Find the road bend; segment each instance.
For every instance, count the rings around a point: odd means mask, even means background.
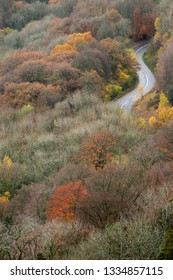
[[[137,72],[139,79],[139,83],[137,87],[132,91],[115,101],[117,106],[121,108],[124,112],[130,113],[133,106],[137,100],[151,91],[155,85],[156,81],[154,76],[143,60],[143,55],[146,51],[149,46],[149,43],[141,44],[140,44],[135,47],[134,46],[135,53],[137,57],[139,65],[139,69]]]

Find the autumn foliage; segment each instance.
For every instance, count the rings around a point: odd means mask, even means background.
[[[164,43],[163,44],[163,48],[162,46],[159,53],[158,64],[157,62],[155,73],[156,71],[156,76],[158,88],[160,91],[164,91],[166,94],[171,104],[173,105],[173,73],[173,63],[172,56],[173,42],[173,38],[172,36]]]
[[[0,259],[119,259],[157,259],[161,245],[166,229],[173,228],[173,192],[172,188],[173,170],[173,101],[173,29],[172,4],[171,0],[0,0],[0,186]],[[138,83],[137,72],[140,68],[134,50],[130,48],[135,42],[151,38],[145,57],[145,63],[154,69],[157,59],[156,73],[158,98],[150,100],[150,107],[156,106],[148,125],[142,108],[140,117],[127,114],[116,108],[112,102],[103,102],[113,100],[130,91]],[[144,96],[144,87],[138,86],[140,97]],[[168,251],[170,245],[167,237]],[[142,45],[148,42],[138,42]]]
[[[69,52],[76,53],[78,49],[79,49],[83,46],[89,43],[89,42],[94,40],[90,32],[87,32],[83,33],[76,33],[70,34],[68,40],[62,45],[58,44],[52,51],[52,52],[50,53],[55,54],[62,52]]]
[[[0,163],[0,174],[2,178],[3,174],[4,173],[9,174],[13,168],[13,162],[10,157],[5,155]],[[6,210],[7,204],[8,206],[10,196],[10,192],[6,189],[6,190],[2,195],[1,191],[1,187],[0,190],[0,220],[4,215]]]
[[[152,116],[149,120],[149,125],[152,127],[159,127],[168,121],[169,121],[173,119],[173,106],[172,108],[169,104],[169,102],[166,96],[162,91],[160,94],[160,100],[159,105],[157,111],[157,115],[156,117]]]
[[[51,54],[56,54],[60,53],[69,52],[72,54],[76,54],[77,52],[76,48],[73,46],[67,43],[66,43],[62,45],[58,45],[52,50]]]
[[[88,193],[84,185],[81,181],[74,181],[62,186],[58,187],[47,206],[47,215],[48,219],[52,220],[53,219],[57,219],[63,221],[70,221],[74,219],[75,218],[76,206],[79,201],[81,201],[88,196]]]
[[[0,220],[2,219],[5,214],[6,209],[9,203],[10,194],[9,192],[5,192],[2,196],[0,194]]]
[[[109,21],[111,24],[111,28],[119,22],[120,26],[124,23],[120,14],[113,6],[107,9],[107,5],[104,1],[100,4],[105,8],[101,9],[97,3],[77,3],[74,1],[71,5],[75,7],[71,17],[63,19],[57,16],[42,20],[37,24],[32,22],[16,35],[14,31],[10,31],[11,37],[16,36],[15,39],[10,39],[10,42],[14,40],[15,45],[19,43],[14,52],[10,52],[10,55],[3,58],[0,65],[0,105],[13,107],[19,109],[25,105],[29,105],[33,106],[37,109],[42,108],[48,109],[53,108],[56,103],[63,100],[69,95],[82,88],[100,95],[108,94],[107,100],[119,95],[116,89],[116,94],[108,93],[106,89],[109,84],[119,88],[122,87],[121,93],[128,88],[131,88],[136,80],[136,72],[134,67],[135,63],[129,50],[122,48],[122,44],[118,42],[114,35],[109,36]],[[74,20],[74,15],[82,16],[84,7],[92,13],[87,16],[93,16],[91,24],[93,28],[83,28],[87,30],[75,31]],[[70,2],[57,1],[56,7],[62,7]],[[47,106],[47,100],[53,100],[53,106]],[[95,36],[96,29],[100,29],[99,36]],[[49,9],[53,9],[53,5],[46,5]],[[96,40],[102,37],[106,39],[100,41]],[[3,36],[9,36],[3,30]],[[27,6],[32,8],[32,3]],[[38,44],[40,48],[34,48]],[[101,18],[97,18],[98,13]],[[43,31],[39,26],[43,26]],[[32,45],[30,39],[34,41]],[[96,22],[93,20],[96,17]]]
[[[140,7],[136,7],[134,11],[134,40],[136,41],[147,38],[151,38],[154,34],[155,30],[155,23],[156,15],[153,13],[145,13],[143,16]]]
[[[1,163],[0,164],[0,169],[5,169],[3,168],[7,169],[12,167],[13,166],[13,162],[11,158],[10,157],[5,155],[3,158]]]
[[[91,165],[96,169],[102,168],[109,162],[110,162],[114,154],[114,150],[116,146],[116,143],[114,135],[109,132],[110,131],[104,130],[102,131],[93,133],[88,139],[84,140],[81,146],[80,152],[79,156],[81,160]]]
[[[58,87],[56,88],[50,85],[46,86],[42,84],[38,83],[33,83],[25,82],[27,83],[22,83],[16,84],[18,83],[12,83],[6,86],[5,91],[5,93],[2,98],[2,103],[11,105],[12,107],[20,109],[24,106],[27,105],[38,105],[39,103],[39,98],[44,91],[51,91],[58,92]]]

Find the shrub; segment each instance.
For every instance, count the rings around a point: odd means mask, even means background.
[[[132,77],[128,74],[128,70],[126,70],[122,69],[119,73],[119,77],[118,80],[121,85],[125,87],[127,87],[131,84],[132,80]]]
[[[173,230],[168,230],[166,233],[164,241],[161,249],[160,250],[159,254],[158,255],[158,259],[161,260],[172,260],[173,258]]]
[[[85,139],[81,145],[80,151],[79,154],[79,158],[86,163],[90,164],[96,168],[96,169],[101,168],[102,168],[109,162],[110,162],[113,156],[113,152],[116,146],[115,137],[115,136],[105,129],[104,131],[96,132],[94,133],[86,139]]]
[[[60,93],[58,89],[55,91],[50,89],[46,89],[41,92],[40,92],[38,100],[38,108],[39,106],[39,105],[43,107],[44,106],[49,108],[52,109],[54,108],[56,103],[61,101],[65,98]]]
[[[151,100],[151,97],[147,104],[147,108],[154,107],[154,109],[157,109],[159,104],[159,100],[160,98],[159,94],[156,94]]]
[[[11,260],[25,260],[29,259],[46,260],[65,259],[69,251],[72,246],[76,246],[79,242],[85,239],[88,233],[88,229],[83,229],[79,223],[63,223],[49,222],[44,225],[36,223],[35,220],[29,217],[25,217],[19,224],[10,226],[6,226],[2,223],[0,223],[0,234],[1,238],[0,249],[0,258],[4,260],[10,259]],[[17,243],[16,240],[16,235],[17,237]],[[13,244],[13,246],[10,245]]]
[[[77,54],[77,50],[81,50],[84,46],[85,45],[89,43],[89,42],[94,40],[90,32],[86,32],[84,33],[78,33],[70,34],[67,40],[63,45],[59,44],[53,49],[51,53],[54,54],[61,52],[67,51],[76,52]]]
[[[103,80],[101,78],[95,70],[90,70],[92,71],[85,71],[82,76],[80,80],[82,84],[83,89],[89,92],[97,93],[98,91],[99,95],[102,90],[103,86]]]
[[[105,49],[108,54],[109,58],[109,63],[111,70],[111,76],[112,80],[116,80],[118,85],[128,87],[135,83],[137,79],[136,72],[135,68],[134,70],[134,66],[136,63],[136,59],[134,55],[131,51],[131,50],[124,49],[120,43],[118,41],[108,38],[101,41],[101,44]]]
[[[4,35],[7,35],[14,31],[14,29],[8,27],[3,30],[4,31]]]
[[[42,18],[48,14],[48,9],[47,5],[43,2],[38,1],[35,3],[23,5],[25,6],[21,9],[17,10],[17,12],[12,14],[10,18],[8,19],[6,24],[11,28],[20,30],[27,24],[31,21],[36,20],[38,20]]]
[[[29,49],[32,50],[41,50],[45,51],[49,43],[53,40],[56,35],[57,38],[59,31],[59,29],[52,28],[51,24],[54,19],[54,16],[50,14],[50,15],[45,16],[44,18],[37,21],[32,21],[29,23],[18,33],[20,37],[22,44],[23,48]]]
[[[52,51],[51,50],[51,54],[56,54],[61,53],[68,52],[76,54],[77,52],[76,48],[73,46],[67,43],[66,43],[62,45],[60,44],[56,45]]]
[[[34,106],[28,105],[24,105],[21,109],[20,111],[22,115],[24,115],[34,111]]]
[[[130,22],[127,20],[122,18],[122,17],[118,11],[111,9],[113,10],[109,11],[102,16],[102,19],[99,25],[96,35],[97,38],[101,40],[101,39],[112,38],[112,39],[117,37],[118,38],[122,37],[123,39],[129,35],[130,35],[131,30],[130,29]]]
[[[110,98],[111,100],[119,96],[120,94],[121,96],[122,91],[122,87],[118,85],[117,85],[110,84],[105,87],[105,88],[108,93],[110,96]]]
[[[48,204],[47,217],[50,219],[57,219],[66,221],[70,221],[74,219],[76,214],[76,203],[84,199],[88,194],[85,187],[81,181],[75,181],[67,184],[68,185],[63,185],[59,187],[58,188],[53,195],[52,198]]]
[[[56,173],[55,172],[51,178],[51,182],[55,187],[57,190],[57,186],[66,185],[69,183],[76,181],[78,181],[82,182],[83,180],[91,175],[93,171],[88,165],[84,164],[75,164],[69,163],[62,168]]]
[[[137,124],[139,128],[145,128],[146,126],[146,122],[144,118],[140,117],[137,119]]]
[[[73,46],[76,47],[77,50],[81,50],[82,47],[83,49],[83,46],[88,44],[90,42],[95,40],[93,36],[92,37],[91,32],[86,32],[84,33],[76,33],[70,34],[68,39],[67,42],[68,44]]]
[[[16,164],[12,164],[14,165],[0,167],[0,194],[2,194],[8,191],[12,196],[15,194],[16,190],[20,188],[22,184],[25,180],[25,172],[22,167]]]
[[[118,221],[123,214],[127,216],[129,209],[133,213],[137,201],[140,196],[141,198],[142,191],[147,187],[142,183],[141,172],[140,168],[134,164],[129,164],[123,160],[118,163],[117,158],[114,163],[108,165],[102,170],[97,170],[90,175],[90,177],[84,180],[86,187],[90,195],[80,203],[80,201],[78,205],[78,211],[80,219],[84,222],[94,226],[98,228],[103,228],[107,225],[112,224],[116,221]]]
[[[158,131],[154,140],[156,143],[161,154],[163,158],[167,160],[172,161],[173,157],[173,150],[172,139],[173,123],[171,120],[167,125],[159,130]]]
[[[50,5],[49,10],[52,13],[57,16],[61,18],[64,18],[69,17],[73,10],[76,3],[76,0],[63,0],[59,1],[57,4],[53,5]]]
[[[57,37],[53,39],[52,37],[50,42],[49,40],[48,46],[46,46],[46,52],[50,53],[56,46],[60,45],[64,45],[67,40],[68,36],[66,35],[62,35],[64,36],[61,36],[57,38]]]
[[[157,111],[157,117],[151,117],[149,121],[149,124],[152,126],[158,127],[164,124],[164,123],[173,119],[173,108],[169,106],[169,102],[167,98],[164,93],[161,92],[160,95],[160,99]]]
[[[24,217],[28,216],[38,221],[45,221],[46,217],[46,207],[48,199],[50,199],[50,194],[52,193],[52,189],[48,185],[44,184],[32,184],[27,186],[25,185],[16,191],[15,196],[11,199],[7,209],[6,214],[8,216],[12,216],[14,222],[20,221],[21,222],[22,221]]]
[[[8,19],[11,15],[12,11],[12,0],[1,0],[0,5],[0,28],[5,27],[6,25],[6,23]]]
[[[13,162],[10,157],[5,155],[2,160],[2,164],[1,162],[0,167],[2,169],[6,168],[4,169],[8,168],[7,169],[12,167],[13,166]]]
[[[82,201],[77,203],[77,212],[78,216],[83,223],[93,226],[96,228],[103,229],[108,225],[109,225],[118,220],[123,212],[127,211],[128,207],[129,209],[128,203],[125,199],[121,201],[116,195],[111,192],[109,194],[108,191],[103,190],[97,191],[99,190],[93,190],[93,193],[92,193],[86,198]]]
[[[37,61],[47,56],[42,52],[36,51],[29,51],[24,49],[19,51],[13,52],[15,53],[11,55],[10,58],[7,58],[2,61],[0,67],[0,75],[2,76],[6,75],[10,72],[16,69],[17,67],[18,66],[27,61],[32,60],[37,60]]]
[[[10,83],[13,82],[17,82],[17,78],[18,80],[21,73],[21,77],[22,75],[20,68],[21,68],[23,63],[27,65],[30,63],[27,61],[31,60],[32,62],[37,61],[40,63],[42,58],[45,57],[45,54],[41,52],[40,52],[21,50],[22,51],[18,51],[11,55],[10,58],[7,58],[2,61],[0,67],[0,89],[1,93],[4,93],[4,89],[5,85]]]
[[[104,94],[103,99],[105,101],[111,101],[111,95],[109,94]]]
[[[5,89],[5,94],[1,97],[2,101],[2,103],[4,102],[10,106],[14,107],[15,108],[21,108],[25,105],[27,105],[38,106],[39,102],[39,98],[40,94],[46,90],[51,90],[55,92],[58,92],[59,89],[49,85],[47,86],[37,83],[31,83],[27,82],[29,83],[22,83],[18,84],[16,83],[12,83],[6,86]]]
[[[150,127],[157,127],[157,121],[155,117],[153,115],[151,118],[150,116],[149,123]]]
[[[6,210],[8,206],[9,202],[10,193],[9,192],[5,192],[2,196],[0,194],[0,220],[3,219],[6,213]]]
[[[118,222],[113,225],[106,228],[104,232],[99,233],[99,232],[92,233],[87,240],[80,243],[78,247],[74,247],[72,252],[69,259],[77,259],[96,260],[100,259],[113,260],[146,260],[157,259],[160,243],[162,240],[163,229],[157,225],[152,224],[152,222],[145,219],[141,217],[136,217],[136,219],[128,220],[122,219]]]
[[[79,54],[75,56],[73,63],[74,66],[82,70],[82,71],[86,71],[95,70],[99,75],[105,79],[108,79],[110,74],[110,64],[108,56],[104,51],[99,49],[96,44],[96,46],[86,46]]]
[[[62,93],[67,95],[68,93],[73,92],[79,88],[81,87],[80,81],[81,71],[73,67],[68,63],[60,63],[62,64],[57,64],[57,69],[53,74],[53,75],[49,77],[48,81],[52,84],[56,86],[57,85],[59,85]]]
[[[165,92],[169,92],[169,99],[171,103],[173,100],[173,92],[172,90],[173,86],[172,82],[173,78],[172,72],[173,74],[173,64],[172,55],[173,39],[171,38],[164,46],[161,50],[160,54],[156,68],[156,76],[157,82],[159,89]]]
[[[38,60],[33,60],[35,61],[30,60],[26,62],[25,62],[14,71],[14,74],[16,82],[20,82],[20,83],[24,82],[28,82],[32,83],[36,82],[46,84],[48,83],[48,79],[49,77],[52,73],[51,65],[49,64],[47,64]]]

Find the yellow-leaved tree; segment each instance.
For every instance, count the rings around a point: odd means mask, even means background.
[[[77,53],[77,51],[76,47],[73,46],[67,43],[66,43],[62,45],[59,45],[61,44],[56,45],[52,51],[51,50],[51,54],[65,53],[68,52],[75,54]]]
[[[157,111],[157,115],[156,117],[152,116],[149,120],[149,123],[150,127],[159,127],[169,120],[173,119],[173,106],[172,108],[169,104],[169,102],[166,96],[162,91],[160,94],[160,100],[159,105]]]
[[[74,33],[69,35],[69,39],[67,41],[68,44],[73,46],[74,47],[78,48],[82,45],[86,45],[87,44],[91,41],[94,41],[95,40],[93,36],[92,37],[91,32],[86,32],[82,33]]]
[[[4,217],[7,205],[8,205],[10,196],[10,194],[8,191],[6,192],[1,196],[0,197],[0,219]]]
[[[151,118],[150,116],[149,123],[150,127],[153,127],[157,125],[157,121],[155,117],[153,115]]]
[[[83,33],[76,33],[70,34],[66,42],[62,45],[59,44],[55,46],[53,50],[52,49],[51,54],[56,54],[62,52],[71,52],[75,53],[85,45],[89,43],[90,41],[94,41],[95,40],[93,36],[92,37],[91,32],[87,32]]]
[[[13,162],[11,158],[10,157],[5,155],[4,158],[3,158],[1,163],[0,164],[0,169],[5,168],[11,168],[9,167],[13,166]]]
[[[163,108],[168,106],[169,104],[169,102],[166,96],[162,91],[160,94],[160,100],[158,108],[162,109]]]
[[[155,23],[154,26],[155,24],[155,29],[156,31],[154,37],[154,42],[155,44],[160,41],[160,36],[159,32],[161,23],[160,21],[160,17],[158,17],[155,19]]]

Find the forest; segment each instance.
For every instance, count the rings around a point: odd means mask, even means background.
[[[0,260],[7,260],[128,260],[173,260],[173,78],[173,4],[171,0],[0,0]],[[156,85],[146,100],[142,95],[138,105],[146,114],[136,114],[134,110],[129,114],[114,105],[117,100],[138,86],[138,61],[132,46],[143,42],[149,42],[149,47],[143,59],[156,77]]]

